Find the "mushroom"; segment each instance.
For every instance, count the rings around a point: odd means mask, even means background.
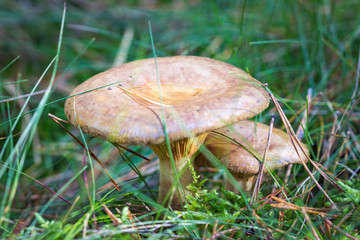
[[[96,75],[76,87],[66,101],[65,106],[65,113],[70,122],[75,126],[79,126],[83,132],[116,144],[149,146],[160,159],[160,181],[158,201],[165,204],[165,199],[168,193],[173,194],[172,200],[167,201],[175,209],[181,209],[185,194],[192,194],[185,187],[194,180],[187,166],[187,159],[191,159],[198,150],[211,130],[217,129],[251,117],[263,111],[269,105],[269,96],[260,83],[242,70],[223,62],[203,57],[185,56],[161,57],[135,61],[118,66]],[[175,181],[177,171],[182,189]],[[171,155],[167,145],[168,138],[171,150]],[[174,169],[172,162],[172,157],[174,161]]]
[[[266,146],[268,140],[269,126],[264,124],[247,120],[244,120],[233,125],[219,129],[208,134],[204,144],[209,151],[227,168],[237,182],[240,188],[244,192],[250,192],[253,188],[260,169],[260,161],[257,159],[262,159]],[[307,162],[307,157],[300,151],[300,159],[296,152],[287,133],[277,128],[273,128],[271,138],[271,140],[265,163],[265,172],[281,168],[289,164]],[[195,168],[206,167],[212,166],[204,154],[199,154],[195,160]],[[227,184],[227,189],[237,192],[235,186]],[[302,142],[302,147],[307,151],[307,147]]]

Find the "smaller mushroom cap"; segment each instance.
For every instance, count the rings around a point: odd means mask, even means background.
[[[257,123],[252,121],[245,120],[228,127],[222,128],[210,133],[207,137],[204,143],[209,151],[223,163],[228,170],[235,173],[248,174],[258,174],[260,167],[260,162],[255,156],[262,160],[268,139],[269,130],[269,126],[261,123]],[[297,163],[301,163],[301,161],[307,162],[306,156],[300,151],[301,160],[298,156],[287,133],[277,128],[273,128],[271,138],[270,146],[267,155],[265,164],[268,169],[272,170],[283,167],[289,164]],[[200,166],[209,166],[209,163],[201,153],[195,163]],[[235,142],[221,135],[221,134],[225,135],[236,141]],[[307,147],[302,142],[302,147],[307,151]],[[243,146],[239,146],[236,142],[240,143]]]
[[[263,111],[269,105],[269,97],[267,92],[262,88],[260,83],[242,70],[224,62],[202,57],[184,56],[158,57],[156,66],[154,58],[135,61],[118,66],[96,75],[78,86],[71,94],[76,96],[68,98],[65,104],[65,113],[70,122],[76,126],[80,126],[85,133],[116,143],[132,145],[157,145],[165,142],[165,134],[161,120],[163,112],[168,138],[173,142],[194,136],[252,117]],[[160,98],[158,80],[160,81],[161,88],[162,104]]]

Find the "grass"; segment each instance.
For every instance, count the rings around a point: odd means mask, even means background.
[[[68,1],[65,10],[63,4],[48,1],[32,2],[17,2],[5,0],[0,3],[1,53],[0,70],[0,237],[5,238],[47,239],[98,238],[212,238],[297,238],[316,239],[333,238],[338,239],[359,238],[360,221],[359,198],[360,121],[359,94],[359,4],[354,0],[339,2],[327,0],[319,1],[215,1],[130,1],[123,3],[95,1],[88,3],[80,1]],[[154,56],[153,49],[157,56],[188,55],[204,56],[228,62],[245,70],[269,87],[276,97],[295,131],[299,132],[301,120],[304,128],[301,140],[309,146],[311,158],[326,175],[322,175],[312,164],[307,165],[316,180],[335,204],[330,202],[310,178],[303,166],[299,165],[273,172],[271,177],[262,184],[259,199],[248,208],[248,198],[220,189],[224,179],[224,170],[200,173],[207,182],[195,181],[191,188],[197,195],[188,201],[187,212],[174,212],[157,204],[158,169],[156,159],[149,148],[136,146],[131,149],[152,160],[148,162],[129,152],[120,154],[112,144],[96,139],[91,139],[70,126],[66,126],[86,147],[86,151],[65,131],[47,116],[49,112],[65,120],[63,105],[66,98],[75,86],[97,73],[111,67],[116,59],[130,61]],[[274,112],[276,127],[283,128],[280,116],[272,102],[269,108],[255,119],[268,124]],[[114,190],[102,167],[89,156],[89,150],[98,157],[120,187],[120,191]],[[337,182],[345,192],[336,189],[324,176]],[[121,44],[125,31],[128,31],[128,43]],[[149,21],[153,32],[150,36]],[[133,169],[140,171],[139,177]]]

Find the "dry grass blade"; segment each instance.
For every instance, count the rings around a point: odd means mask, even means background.
[[[336,137],[337,137],[336,134],[335,128],[336,130],[336,124],[338,120],[338,114],[335,114],[335,115],[332,128],[329,137],[328,142],[328,146],[326,150],[320,159],[320,162],[322,162],[326,159],[328,159],[330,158],[330,154],[333,147],[335,143]]]
[[[345,221],[353,216],[353,214],[356,210],[355,206],[351,211],[350,211],[338,222],[337,227],[340,227]],[[333,234],[337,233],[336,232],[336,230],[335,230]]]
[[[250,202],[251,203],[257,200],[261,184],[264,173],[264,169],[267,155],[267,153],[269,149],[271,140],[271,136],[274,123],[275,117],[273,114],[271,118],[270,124],[267,142],[266,145],[263,157],[263,160],[260,165],[259,174],[255,183],[255,185],[252,196]]]
[[[215,223],[212,233],[211,239],[218,239],[219,236],[227,232],[227,230],[223,231],[221,230],[226,226],[228,226],[224,224],[222,225],[217,229],[214,227],[217,226],[218,222],[216,220]],[[229,223],[231,221],[229,220],[225,222]],[[236,229],[240,230],[239,228]]]
[[[74,202],[63,218],[63,223],[65,221],[70,213],[70,211],[71,213],[73,209],[80,198],[80,196],[77,196],[74,201]]]
[[[56,117],[56,116],[49,113],[48,116],[64,129],[70,136],[72,136],[75,141],[84,149],[86,149],[86,146],[68,130],[59,122],[64,122],[70,124],[69,122],[60,118]],[[120,191],[120,189],[109,173],[106,169],[104,165],[102,163],[90,149],[89,152],[91,156],[103,169],[109,178],[115,188],[119,191]]]
[[[273,207],[287,209],[301,211],[303,210],[309,213],[318,215],[322,216],[326,216],[328,214],[324,212],[321,212],[325,210],[326,209],[319,209],[308,207],[301,207],[297,205],[290,203],[280,198],[273,196],[272,199],[280,203],[275,203],[269,204]]]
[[[119,50],[114,61],[113,67],[114,66],[119,66],[124,63],[125,63],[128,56],[129,51],[131,44],[132,43],[135,31],[133,27],[127,27],[123,35],[123,37],[119,47]]]
[[[152,160],[148,158],[128,148],[119,144],[115,143],[114,145],[120,148],[124,149],[129,152],[135,155],[136,156],[137,156],[147,161],[151,161]]]
[[[222,237],[226,237],[224,236],[226,233],[230,233],[234,234],[235,232],[240,230],[241,231],[243,230],[239,228],[230,228],[232,229],[228,229],[217,233],[212,236],[211,239],[218,239]]]
[[[308,224],[316,240],[321,240],[321,239],[313,225],[310,218],[307,213],[304,207],[301,207],[301,210],[305,218],[305,220]]]
[[[302,125],[299,125],[299,127],[296,132],[298,137],[300,138],[302,138],[298,136],[301,135],[302,130],[301,126],[305,124],[307,122],[308,116],[312,110],[312,106],[314,106],[316,102],[318,102],[320,99],[322,95],[322,92],[319,92],[316,96],[312,97],[312,89],[310,88],[307,93],[307,98],[306,96],[307,102],[295,113],[297,114],[290,117],[289,118],[289,122],[291,122],[291,123],[297,118],[296,116],[301,114],[302,113],[304,114],[302,119],[301,122]]]
[[[330,176],[334,177],[335,178],[337,177],[333,176],[332,172],[331,172],[327,169],[321,164],[316,162],[313,163],[320,168]]]
[[[0,100],[0,104],[7,102],[8,102],[24,98],[31,96],[39,95],[44,93],[47,91],[45,90],[39,90],[41,91],[37,91],[32,93],[27,94],[23,94],[19,96],[8,98],[9,99]]]
[[[349,149],[350,131],[347,131],[345,136],[340,136],[343,137],[343,140],[339,148],[341,150],[338,153],[337,157],[335,158],[340,159],[341,159],[342,154],[344,157],[344,159],[348,159]],[[339,162],[339,160],[337,160],[334,165],[333,169],[335,169]]]
[[[133,223],[131,226],[131,228],[135,230],[135,232],[139,232],[139,230],[137,228],[136,224],[134,223],[134,219],[132,213],[131,214],[130,210],[128,210],[127,215],[128,215],[128,219],[129,219],[131,223]],[[138,233],[136,238],[133,234],[131,234],[135,240],[135,238],[141,239],[140,235]]]
[[[118,226],[118,225],[122,224],[121,220],[116,217],[104,203],[102,206],[104,209],[104,210],[106,213],[110,218],[113,223],[114,226]]]
[[[213,237],[217,232],[217,228],[218,220],[215,220],[214,226],[212,230],[212,234],[210,239],[216,239]]]
[[[342,234],[350,239],[357,240],[359,240],[359,238],[357,238],[347,233],[333,223],[329,220],[327,218],[323,218],[325,222],[338,231]]]
[[[23,133],[21,132],[16,133],[12,134],[12,137],[18,136]],[[5,137],[0,137],[0,140],[4,140],[10,137],[7,136]]]
[[[82,235],[83,239],[86,239],[87,228],[90,217],[90,214],[88,213],[87,212],[84,219],[83,228],[83,232],[82,230],[83,234]]]
[[[309,114],[311,112],[312,102],[312,88],[308,89],[307,97],[307,101],[303,108],[304,110],[303,114],[303,118],[302,118],[298,128],[296,132],[297,137],[301,140],[304,134],[304,131],[302,127],[303,126],[307,123]],[[295,116],[294,117],[295,119]]]
[[[311,172],[305,163],[300,156],[299,149],[301,150],[308,160],[325,179],[329,182],[335,187],[341,191],[344,191],[338,184],[319,168],[311,159],[301,145],[301,144],[290,124],[286,116],[277,100],[271,92],[267,85],[268,84],[264,84],[265,89],[267,90],[276,107],[283,122],[286,130],[289,136],[294,148],[306,171],[310,177],[314,182],[318,188],[322,191],[331,204],[335,205],[331,198],[321,186],[312,174]]]
[[[256,221],[258,225],[266,229],[266,232],[265,232],[267,236],[268,237],[264,239],[274,239],[272,232],[272,231],[268,226],[267,224],[263,222],[261,217],[255,212],[255,210],[251,209],[253,210],[251,210],[254,217],[255,217],[255,221]]]
[[[253,210],[256,211],[257,211],[270,201],[271,201],[272,197],[277,195],[281,192],[284,191],[285,187],[283,185],[282,187],[271,193],[259,201],[261,202],[263,201],[263,203],[262,203],[255,209]]]

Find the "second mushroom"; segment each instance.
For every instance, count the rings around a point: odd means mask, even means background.
[[[268,139],[269,126],[257,122],[245,120],[232,125],[214,131],[209,134],[204,142],[206,147],[229,171],[237,182],[236,186],[227,182],[227,189],[236,192],[238,187],[245,192],[250,192],[254,187],[256,179],[259,173],[261,160],[262,161]],[[270,145],[265,163],[265,172],[272,171],[284,167],[289,164],[302,163],[307,162],[307,158],[299,148],[300,157],[295,150],[287,133],[275,127],[272,132]],[[206,158],[204,154],[200,154],[195,160],[195,168],[208,167],[212,166],[211,162]],[[302,143],[302,148],[308,151],[306,145]]]

